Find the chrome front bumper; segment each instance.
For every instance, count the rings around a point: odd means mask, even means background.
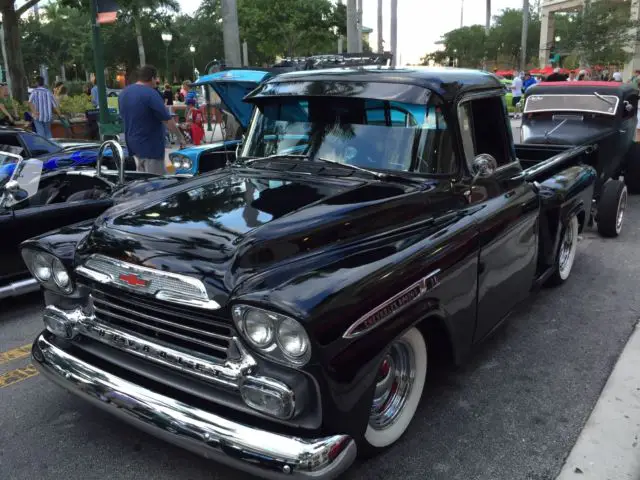
[[[69,354],[49,341],[43,332],[34,342],[33,351],[34,364],[42,374],[60,386],[106,410],[147,432],[188,450],[260,477],[273,479],[294,478],[333,479],[345,471],[356,458],[356,445],[353,439],[346,435],[336,435],[322,438],[306,439],[277,434],[240,424],[149,390],[93,366]]]

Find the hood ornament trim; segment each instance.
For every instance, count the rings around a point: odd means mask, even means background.
[[[99,254],[93,254],[83,264],[75,269],[76,273],[99,283],[113,286],[140,294],[144,294],[166,302],[210,310],[220,309],[221,305],[210,299],[203,282],[197,278],[136,265]]]

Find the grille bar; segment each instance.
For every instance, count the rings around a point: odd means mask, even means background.
[[[215,344],[206,342],[195,338],[180,334],[179,333],[164,329],[148,324],[134,320],[125,316],[104,310],[94,305],[94,309],[97,314],[105,315],[122,321],[134,325],[160,333],[186,341],[195,343],[202,346],[223,352],[227,352],[227,347],[223,347]],[[109,318],[105,318],[97,315],[97,318],[104,320],[109,320]]]
[[[106,300],[105,299],[92,296],[96,310],[106,314],[115,314],[100,308],[95,304],[100,304],[112,309],[113,309],[140,317],[147,320],[198,335],[221,340],[228,340],[229,336],[215,333],[174,322],[137,311],[131,309]],[[152,328],[150,325],[140,322],[135,322],[141,326]],[[165,333],[173,333],[168,330],[157,329],[157,331],[162,331]],[[131,319],[125,319],[124,317],[120,320],[134,322]]]
[[[232,321],[219,316],[212,318],[210,312],[204,312],[200,315],[191,309],[177,308],[152,299],[147,299],[127,292],[93,287],[91,297],[95,318],[105,324],[127,332],[132,335],[137,335],[183,351],[195,354],[203,354],[209,357],[226,361],[234,332]]]

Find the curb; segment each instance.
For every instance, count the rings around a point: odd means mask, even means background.
[[[640,480],[640,321],[635,327],[577,441],[556,480]]]

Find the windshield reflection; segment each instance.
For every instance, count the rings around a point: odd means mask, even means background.
[[[310,159],[319,158],[369,169],[387,170],[436,174],[450,174],[456,169],[450,134],[439,104],[435,100],[423,105],[372,99],[336,97],[276,97],[266,99],[258,104],[242,152],[243,157],[261,158],[276,155],[304,155]]]

